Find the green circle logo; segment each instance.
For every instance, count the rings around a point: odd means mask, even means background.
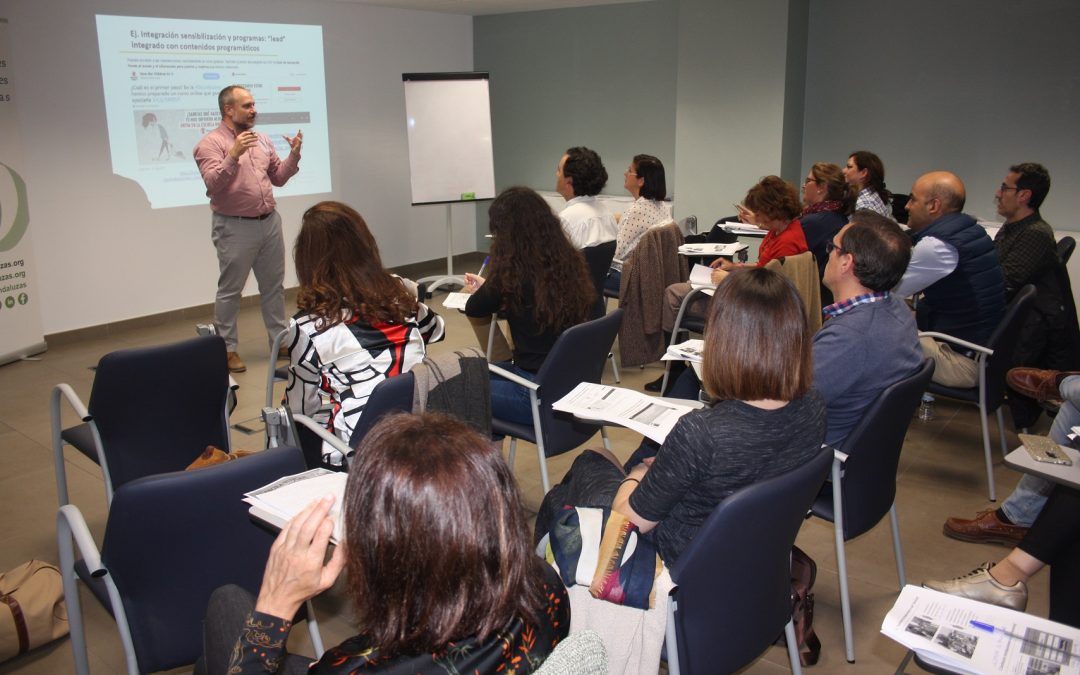
[[[5,307],[10,308],[14,307],[15,303],[15,299],[13,296],[9,296],[5,298]]]
[[[28,302],[28,295],[25,293],[20,293],[17,299],[19,305],[26,305]]]
[[[26,186],[21,176],[10,167],[5,164],[0,164],[10,175],[15,189],[17,202],[14,206],[14,215],[6,233],[2,232],[5,226],[4,217],[11,209],[11,204],[0,204],[0,244],[0,252],[8,251],[14,248],[19,242],[28,228],[29,222],[29,212],[28,208]]]

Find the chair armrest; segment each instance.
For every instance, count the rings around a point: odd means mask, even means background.
[[[86,407],[72,388],[67,383],[62,383],[57,385],[53,388],[51,401],[52,405],[52,409],[55,414],[55,418],[59,424],[59,405],[61,398],[65,399],[74,411],[80,418],[84,422],[88,422],[92,419]]]
[[[494,364],[488,364],[490,372],[491,372],[533,391],[539,391],[540,385],[508,371]]]
[[[838,461],[842,464],[846,462],[849,456],[848,454],[844,452],[834,448],[832,448],[834,457],[834,460]],[[822,448],[829,447],[827,444],[823,444]]]
[[[343,457],[347,457],[353,450],[347,443],[328,431],[325,427],[308,416],[300,414],[293,414],[292,419],[297,423],[309,429],[325,442],[328,443],[341,453]]]
[[[73,541],[77,550],[93,576],[99,576],[107,571],[102,565],[99,550],[78,507],[69,504],[60,507],[57,516],[57,529],[58,535],[61,539],[61,549],[65,548],[63,542],[64,535],[68,535],[68,541]]]
[[[994,351],[986,347],[942,333],[929,331],[927,332],[919,332],[919,337],[928,337],[957,345],[988,356],[992,355]]]

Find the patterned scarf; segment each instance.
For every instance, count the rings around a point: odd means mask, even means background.
[[[827,211],[833,212],[831,211],[839,212],[843,210],[843,205],[841,201],[837,200],[825,200],[808,206],[802,211],[801,216],[805,216],[810,214]]]

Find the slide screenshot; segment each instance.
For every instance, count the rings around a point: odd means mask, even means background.
[[[274,189],[277,197],[330,192],[331,186],[322,37],[322,26],[148,18],[96,15],[98,40],[113,173],[138,182],[154,209],[209,203],[204,185],[191,153],[200,139],[222,121],[216,98],[223,87],[236,84],[251,90],[258,113],[255,130],[269,136],[281,158],[290,150],[282,136],[303,132],[301,170],[284,187]]]

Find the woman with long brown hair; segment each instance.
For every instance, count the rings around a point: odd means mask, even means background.
[[[823,275],[828,256],[826,246],[848,221],[847,215],[852,209],[855,199],[855,188],[846,182],[842,169],[833,163],[818,162],[812,166],[803,182],[803,209],[799,219],[809,249],[814,255],[819,268],[819,277]]]
[[[559,218],[535,191],[524,187],[513,187],[501,192],[489,208],[489,226],[492,237],[490,275],[486,278],[466,273],[466,291],[472,294],[465,308],[466,315],[474,319],[489,318],[498,312],[508,321],[513,344],[513,361],[500,363],[503,368],[533,381],[556,340],[564,330],[586,320],[596,296],[584,259],[564,233]],[[492,414],[498,418],[524,424],[532,424],[528,393],[525,388],[494,375],[491,382]]]
[[[426,415],[397,414],[381,419],[361,441],[344,491],[343,538],[327,562],[326,553],[334,526],[331,497],[315,501],[285,526],[272,547],[258,598],[233,585],[217,590],[211,598],[204,627],[206,649],[196,672],[217,675],[227,673],[484,673],[533,672],[569,630],[570,609],[567,593],[554,570],[533,553],[515,479],[496,446],[460,420],[434,412]],[[345,590],[354,607],[357,635],[330,649],[317,661],[284,653],[292,619],[305,601],[329,588],[343,569],[346,574]]]
[[[850,153],[843,171],[845,178],[857,191],[855,210],[868,209],[889,218],[893,218],[891,206],[891,193],[885,188],[885,172],[882,160],[873,152],[861,150]]]
[[[415,286],[384,269],[376,242],[361,214],[341,202],[325,201],[308,208],[303,217],[302,226],[294,246],[294,259],[300,287],[297,299],[299,313],[291,320],[286,344],[291,352],[286,400],[292,411],[319,418],[341,439],[347,442],[373,388],[382,380],[406,372],[424,359],[427,343],[443,339],[444,320],[416,299]],[[328,444],[323,447],[324,462],[340,465],[342,458]],[[323,395],[330,397],[333,405],[328,413],[320,413]]]

